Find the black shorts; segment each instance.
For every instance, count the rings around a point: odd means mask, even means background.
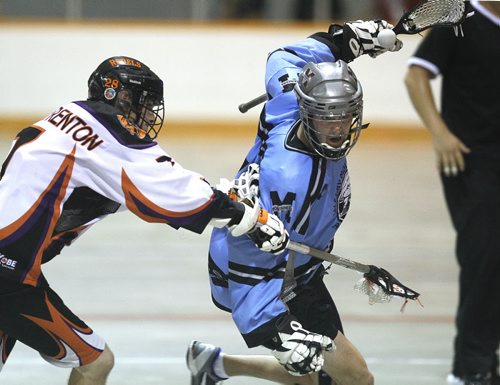
[[[333,340],[337,336],[338,332],[344,333],[341,320],[335,304],[324,283],[322,274],[318,274],[311,282],[306,285],[300,286],[295,290],[296,297],[287,302],[291,314],[295,316],[302,325],[304,329],[320,334],[328,336]],[[320,370],[319,377],[319,385],[328,385],[332,384],[331,378],[324,372]]]
[[[66,306],[58,295],[46,284],[36,287],[0,280],[0,350],[2,354],[0,364],[0,370],[17,340],[39,352],[47,361],[55,365],[65,367],[75,367],[88,364],[96,360],[104,350],[105,344],[104,340],[96,334]]]
[[[318,275],[317,277],[313,278],[311,282],[306,285],[300,286],[295,290],[296,297],[291,300],[287,303],[290,309],[290,313],[296,317],[302,325],[304,329],[320,334],[325,335],[333,339],[337,336],[338,331],[344,332],[339,314],[335,304],[323,281],[322,276]]]

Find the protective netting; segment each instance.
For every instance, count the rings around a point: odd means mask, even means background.
[[[376,303],[386,303],[391,302],[392,296],[386,293],[381,287],[377,285],[365,278],[362,278],[355,284],[354,289],[359,292],[367,295],[369,300],[369,304],[372,305]]]
[[[410,31],[423,29],[433,25],[452,25],[458,22],[462,19],[465,12],[465,2],[462,0],[429,0],[417,6],[409,15],[405,25],[406,29]]]

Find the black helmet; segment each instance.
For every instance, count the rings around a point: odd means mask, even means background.
[[[148,136],[152,139],[156,138],[163,124],[164,114],[163,81],[143,63],[135,59],[123,56],[118,56],[105,59],[91,75],[88,81],[88,100],[99,101],[112,105],[122,112],[129,125],[131,133],[141,138]]]

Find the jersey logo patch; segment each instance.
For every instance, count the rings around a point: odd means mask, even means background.
[[[170,157],[165,155],[163,155],[157,158],[156,159],[157,162],[160,163],[164,162],[168,162],[173,166],[175,165],[175,161]]]
[[[351,194],[351,188],[349,175],[346,167],[342,172],[342,181],[338,190],[337,207],[337,214],[340,221],[344,220],[346,216],[350,206]]]
[[[296,83],[296,79],[290,79],[290,78],[289,74],[285,74],[278,78],[283,90],[283,92],[287,92],[292,91]]]
[[[15,269],[17,264],[17,260],[11,259],[0,253],[0,266],[1,268],[5,268],[10,270],[14,270]]]
[[[288,192],[283,200],[281,200],[277,191],[271,191],[270,194],[271,200],[273,204],[272,206],[272,210],[275,215],[278,215],[284,212],[285,216],[285,220],[290,223],[292,208],[293,208],[292,204],[296,197],[295,193]]]

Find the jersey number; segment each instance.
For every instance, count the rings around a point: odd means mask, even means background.
[[[2,179],[8,165],[16,150],[23,145],[35,140],[44,132],[42,129],[34,127],[29,127],[22,130],[16,137],[16,141],[14,145],[10,151],[3,164],[0,173],[0,180]]]

